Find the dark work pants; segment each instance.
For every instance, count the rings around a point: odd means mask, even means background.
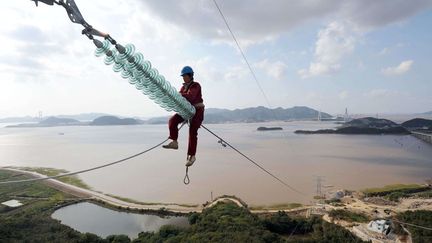
[[[196,108],[196,112],[192,119],[190,121],[189,136],[188,151],[188,155],[195,155],[196,153],[198,138],[198,130],[200,127],[204,118],[204,109],[203,107],[201,108]],[[169,138],[173,140],[177,140],[178,138],[178,125],[184,121],[184,120],[180,115],[176,114],[175,115],[171,117],[168,124],[169,128],[170,135]]]

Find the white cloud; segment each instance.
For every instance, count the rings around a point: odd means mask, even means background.
[[[309,68],[299,70],[298,73],[302,78],[306,78],[328,74],[338,71],[341,66],[340,62],[343,58],[345,56],[354,50],[356,39],[355,34],[350,24],[346,22],[343,23],[339,22],[332,22],[325,28],[319,31],[315,45],[314,61],[310,64]]]
[[[413,60],[408,60],[401,62],[398,66],[394,67],[388,67],[381,70],[381,72],[385,75],[401,75],[409,71],[411,68],[414,62]]]
[[[93,57],[94,45],[80,34],[82,27],[71,22],[61,7],[41,4],[37,9],[31,1],[4,1],[0,10],[0,21],[7,24],[0,25],[0,42],[3,48],[0,57],[0,104],[8,104],[8,108],[1,107],[2,112],[6,111],[8,115],[34,114],[41,109],[47,114],[74,113],[98,111],[124,115],[128,114],[150,116],[165,114],[162,109],[144,96],[104,65],[102,59]],[[215,53],[213,48],[222,50],[223,46],[208,46],[208,43],[233,43],[230,36],[212,1],[206,0],[172,0],[160,1],[154,0],[136,1],[117,0],[95,1],[77,1],[81,11],[88,22],[102,31],[107,31],[122,44],[133,43],[160,72],[178,88],[182,83],[177,71],[184,65],[192,65],[197,71],[197,78],[205,83],[206,101],[214,107],[230,104],[233,109],[238,102],[255,105],[259,103],[256,97],[261,94],[254,84],[247,66],[242,63],[227,50]],[[257,60],[265,60],[254,64],[275,79],[283,79],[287,68],[284,63],[276,59],[261,51],[266,43],[308,23],[328,23],[333,20],[335,26],[329,25],[320,32],[313,49],[314,59],[305,66],[304,75],[326,74],[340,70],[344,57],[354,50],[358,35],[352,30],[353,26],[369,29],[401,21],[431,6],[432,1],[420,0],[405,1],[399,0],[354,0],[350,1],[336,0],[313,0],[297,1],[275,0],[270,3],[265,0],[235,1],[217,0],[242,45],[265,43],[249,53]],[[282,84],[265,86],[274,90],[276,100]],[[279,43],[275,42],[265,48],[279,48]],[[338,100],[338,93],[334,91],[334,98]],[[225,99],[219,99],[222,92]],[[314,94],[308,95],[311,100]]]
[[[393,23],[400,22],[420,11],[426,10],[432,6],[432,0],[413,0],[409,1],[403,0],[382,0],[378,1],[374,0],[355,0],[353,1],[344,1],[344,6],[340,9],[341,15],[345,17],[363,29],[371,29]]]
[[[401,21],[415,14],[432,6],[432,0],[379,0],[353,0],[349,1],[337,0],[310,0],[298,1],[272,0],[270,4],[268,0],[251,0],[247,1],[217,0],[219,5],[242,45],[249,45],[275,39],[279,35],[302,25],[312,20],[329,18],[338,20],[342,19],[350,22],[363,29],[370,29]],[[188,33],[212,40],[220,40],[232,42],[231,38],[212,1],[206,0],[198,0],[194,1],[186,0],[147,0],[142,2],[143,8],[152,11],[162,19],[178,26]]]
[[[105,66],[102,59],[94,57],[94,45],[80,34],[82,27],[71,22],[61,7],[42,4],[37,8],[29,1],[8,1],[3,4],[0,10],[0,21],[5,23],[10,22],[14,25],[1,25],[0,30],[0,42],[4,48],[0,54],[0,90],[0,97],[14,97],[0,116],[11,115],[34,114],[39,110],[43,110],[45,114],[76,113],[97,111],[123,115],[161,115],[165,112],[113,72],[110,67]],[[109,32],[120,44],[134,43],[139,51],[143,51],[144,56],[163,74],[168,74],[170,80],[179,81],[178,68],[172,74],[168,72],[170,65],[186,59],[182,48],[189,39],[189,35],[175,25],[162,21],[151,11],[143,9],[141,3],[120,1],[83,1],[77,2],[84,17],[96,28]],[[23,92],[21,87],[32,87],[30,93]],[[169,58],[164,58],[169,54]]]
[[[272,62],[267,59],[265,59],[260,62],[256,63],[254,66],[264,70],[267,74],[268,75],[278,80],[280,80],[284,78],[286,74],[287,65],[284,63],[280,61],[278,61]]]

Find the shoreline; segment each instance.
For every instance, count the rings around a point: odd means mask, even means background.
[[[83,188],[60,181],[56,179],[47,179],[43,181],[47,186],[68,194],[78,197],[77,201],[63,206],[65,206],[87,201],[113,210],[124,212],[128,212],[143,213],[159,215],[181,216],[196,212],[200,213],[205,209],[214,206],[217,202],[230,201],[239,206],[247,208],[253,213],[259,214],[274,213],[279,211],[292,212],[299,212],[306,211],[313,207],[312,205],[300,205],[296,207],[281,207],[275,208],[270,205],[268,209],[263,206],[248,206],[240,199],[234,196],[229,196],[225,195],[215,198],[212,202],[208,202],[195,206],[189,205],[183,206],[179,203],[150,203],[132,202],[134,200],[106,194],[88,189]],[[8,171],[27,175],[36,178],[46,178],[47,176],[36,172],[4,167],[0,167],[0,170]]]
[[[182,206],[176,203],[156,203],[132,202],[132,199],[126,199],[113,195],[109,195],[83,188],[53,179],[46,179],[44,182],[47,186],[68,194],[75,196],[79,198],[73,203],[77,203],[86,201],[94,203],[100,206],[119,211],[126,212],[131,212],[153,214],[158,215],[181,216],[196,212],[200,213],[205,209],[213,206],[218,202],[229,201],[248,209],[251,213],[260,214],[276,213],[280,211],[295,213],[308,212],[322,206],[319,202],[311,205],[299,205],[295,207],[279,207],[275,208],[271,206],[264,206],[248,205],[239,198],[232,196],[224,195],[216,198],[211,202],[207,202],[196,206],[188,205]],[[412,209],[410,205],[416,201],[423,201],[429,204],[424,209],[432,210],[432,199],[416,199],[404,198],[398,203],[394,205],[381,205],[361,200],[361,197],[355,196],[356,201],[361,204],[364,209],[369,207],[393,209],[394,211],[401,212]],[[35,172],[10,168],[0,167],[0,170],[13,172],[21,174],[25,174],[34,178],[46,178],[48,176]],[[355,209],[350,207],[348,203],[348,208]],[[362,191],[355,191],[358,193]]]
[[[308,218],[317,216],[330,223],[341,226],[355,235],[365,240],[378,239],[375,233],[368,230],[368,223],[378,219],[392,220],[399,215],[409,211],[415,211],[422,210],[432,211],[432,186],[430,183],[419,185],[396,184],[378,188],[368,188],[361,191],[348,191],[342,198],[335,200],[318,200],[312,205],[300,205],[294,208],[279,208],[271,210],[263,208],[258,209],[253,207],[249,207],[243,200],[235,196],[224,195],[216,198],[211,202],[207,202],[204,205],[186,209],[175,204],[164,204],[144,205],[123,201],[114,197],[72,185],[53,179],[46,179],[43,183],[46,188],[51,188],[74,197],[73,199],[63,200],[59,203],[54,204],[51,210],[54,211],[68,206],[85,202],[91,203],[101,207],[125,213],[132,213],[154,215],[161,217],[168,216],[172,217],[181,216],[189,217],[195,213],[201,213],[206,209],[219,205],[219,202],[226,203],[231,203],[238,207],[242,208],[259,217],[272,217],[272,215],[278,215],[282,211],[291,217],[297,217]],[[47,176],[35,172],[9,168],[0,167],[0,171],[9,172],[13,176],[25,174],[34,178],[46,178]],[[391,192],[406,192],[407,194],[401,197],[396,201],[390,200],[384,196]],[[416,193],[428,192],[428,194],[421,196]],[[419,188],[427,189],[418,191]],[[158,207],[162,205],[167,207]]]
[[[83,199],[101,203],[106,206],[110,206],[114,208],[140,212],[143,211],[152,211],[156,212],[161,211],[165,211],[175,213],[186,214],[194,212],[201,212],[203,208],[202,206],[192,207],[186,207],[172,204],[168,205],[163,203],[156,203],[151,205],[147,205],[129,202],[98,192],[91,190],[68,184],[55,179],[47,179],[43,182],[50,187],[63,192],[77,197]],[[27,171],[16,169],[0,167],[0,170],[4,170],[18,173],[25,174],[34,178],[44,178],[48,177],[48,176],[35,172]]]

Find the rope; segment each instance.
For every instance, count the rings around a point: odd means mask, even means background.
[[[214,136],[219,139],[219,142],[228,146],[245,158],[256,166],[263,171],[281,183],[288,188],[302,195],[307,196],[306,194],[296,189],[285,182],[267,170],[265,168],[255,161],[240,151],[225,140],[207,128],[203,125],[200,126],[203,128]]]
[[[83,170],[68,173],[54,176],[39,178],[26,179],[22,180],[6,181],[0,181],[0,185],[27,182],[41,181],[51,179],[55,179],[67,176],[70,176],[96,170],[106,167],[121,163],[151,151],[151,150],[155,149],[163,144],[169,140],[169,138],[165,139],[165,140],[150,148],[138,153],[122,159],[109,163]],[[183,123],[179,128],[179,130],[183,127],[185,123]]]
[[[185,185],[188,185],[190,183],[190,179],[188,175],[188,171],[189,167],[187,165],[186,167],[186,171],[185,176],[183,181]]]

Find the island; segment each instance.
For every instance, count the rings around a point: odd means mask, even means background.
[[[270,131],[279,130],[283,130],[283,128],[279,127],[259,127],[258,126],[257,131]]]
[[[335,129],[326,129],[318,130],[314,131],[300,130],[295,131],[296,134],[357,134],[374,135],[395,134],[402,135],[411,133],[407,129],[400,125],[392,121],[385,119],[381,119],[370,117],[364,117],[366,118],[355,119],[349,122],[345,123],[341,126]]]
[[[142,123],[138,120],[133,118],[123,118],[123,119],[113,116],[103,116],[98,118],[97,118],[90,123],[88,124],[91,126],[98,126],[117,125],[137,125]]]
[[[432,130],[432,120],[430,120],[422,118],[416,118],[404,122],[401,124],[402,126],[410,130],[424,129],[425,130]]]

